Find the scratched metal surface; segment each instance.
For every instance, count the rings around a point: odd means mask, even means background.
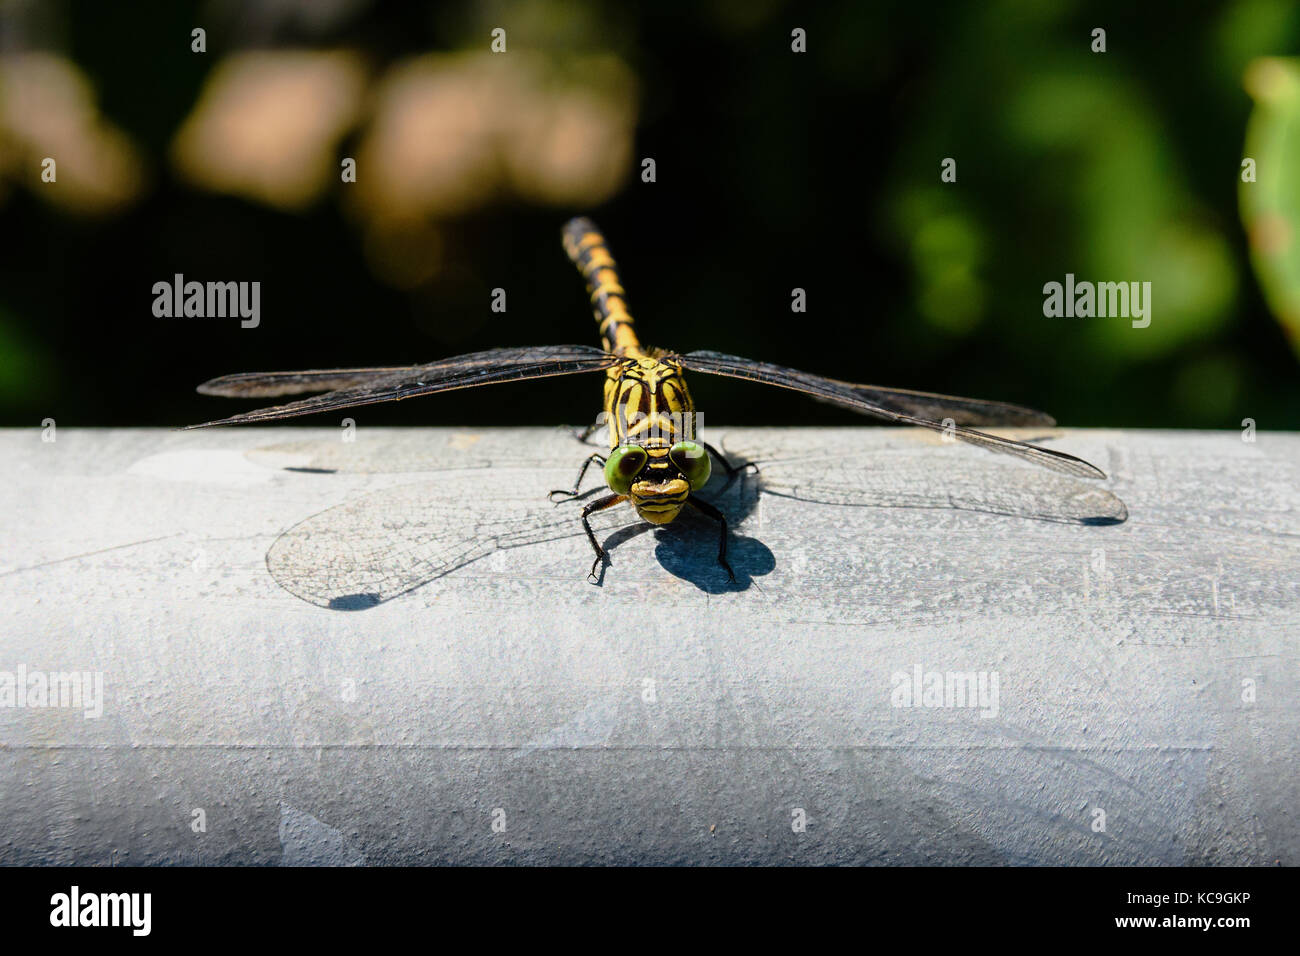
[[[1100,464],[1112,477],[1103,483],[1067,479],[912,430],[851,427],[821,430],[710,429],[708,438],[761,473],[707,492],[734,522],[735,586],[714,565],[715,530],[701,519],[652,530],[621,508],[598,525],[613,558],[599,587],[585,581],[591,555],[570,507],[549,505],[543,492],[570,484],[586,451],[561,430],[360,429],[349,443],[334,429],[60,431],[50,444],[36,430],[0,432],[0,513],[6,515],[0,585],[0,863],[419,863],[442,862],[1293,864],[1300,862],[1297,768],[1300,664],[1300,435],[1052,430],[1033,436]],[[102,717],[68,707],[13,707],[2,695],[5,672],[102,674]],[[923,691],[932,674],[978,674],[988,694],[974,708],[905,700],[918,667]]]

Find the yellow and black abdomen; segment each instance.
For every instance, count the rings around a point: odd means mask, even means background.
[[[630,357],[640,357],[643,353],[633,327],[633,320],[627,309],[624,290],[621,284],[616,264],[599,230],[590,219],[579,217],[568,221],[563,228],[563,244],[566,252],[584,276],[605,350]]]

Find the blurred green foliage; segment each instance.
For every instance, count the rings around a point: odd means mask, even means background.
[[[420,4],[229,3],[41,5],[40,13],[0,12],[20,45],[63,52],[92,82],[99,110],[146,156],[147,186],[130,208],[83,218],[44,201],[32,169],[1,162],[0,419],[5,424],[176,424],[213,417],[216,409],[191,391],[205,377],[236,370],[414,362],[495,345],[596,340],[580,284],[558,248],[558,226],[571,213],[592,213],[607,232],[647,340],[677,349],[717,348],[844,378],[1026,402],[1074,425],[1233,427],[1253,417],[1262,429],[1300,427],[1300,373],[1293,350],[1300,299],[1300,72],[1300,6],[1288,0],[935,4],[721,0],[689,5],[546,0]],[[636,82],[634,145],[622,186],[595,210],[501,192],[458,214],[371,236],[341,186],[296,212],[196,189],[168,167],[168,147],[222,57],[252,48],[358,51],[371,79],[429,52],[486,51],[495,27],[507,29],[511,51],[547,58],[558,74],[597,55],[618,58]],[[570,382],[480,391],[411,409],[367,411],[368,422],[579,422],[597,406],[598,387]],[[198,278],[262,280],[265,319],[259,330],[153,319],[149,287],[178,271]],[[1152,283],[1152,324],[1141,330],[1122,319],[1044,317],[1043,285],[1076,279]],[[846,422],[853,417],[746,385],[708,382],[696,397],[713,421]],[[410,288],[395,288],[373,252],[398,259],[405,254],[437,258]],[[189,52],[189,29],[207,25],[208,53]],[[791,288],[808,290],[808,315],[790,316]],[[487,310],[493,287],[510,291],[507,314]],[[339,155],[355,155],[364,122],[339,143]],[[639,159],[656,159],[657,182],[639,180]],[[807,30],[808,53],[790,52],[793,28]],[[1242,158],[1257,160],[1257,182],[1241,183]],[[956,182],[940,181],[943,158],[956,159]],[[1091,50],[1097,27],[1106,30],[1106,52]]]
[[[1292,347],[1300,355],[1300,222],[1300,112],[1300,59],[1262,58],[1248,67],[1247,84],[1257,103],[1248,128],[1244,163],[1252,167],[1240,186],[1242,218],[1250,240],[1252,259],[1269,305],[1290,336]]]

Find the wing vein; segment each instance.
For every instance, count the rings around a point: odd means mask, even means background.
[[[802,392],[821,400],[890,421],[924,427],[990,450],[1005,453],[1061,473],[1087,478],[1106,478],[1105,473],[1088,462],[1067,453],[977,431],[956,422],[956,415],[952,425],[870,400],[864,395],[886,392],[893,402],[902,402],[902,396],[908,395],[964,402],[980,402],[953,397],[879,389],[873,386],[859,386],[776,365],[710,351],[698,351],[675,357],[688,369],[746,380]],[[1023,410],[1040,416],[1027,408]]]
[[[259,397],[327,390],[313,397],[190,426],[192,428],[271,421],[320,412],[403,399],[469,387],[602,370],[617,362],[619,358],[594,347],[575,345],[490,350],[453,357],[418,366],[391,368],[324,370],[296,372],[244,373],[214,379],[198,387],[201,393],[240,397]]]

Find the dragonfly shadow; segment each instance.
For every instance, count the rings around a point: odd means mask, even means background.
[[[266,567],[279,586],[312,605],[336,611],[366,611],[453,572],[477,563],[491,574],[507,566],[497,561],[516,548],[583,536],[579,499],[554,506],[517,487],[517,477],[475,471],[447,473],[439,479],[399,485],[356,497],[310,516],[280,534],[266,554]],[[656,528],[639,520],[629,507],[602,511],[592,516],[593,531],[617,563],[619,546],[646,532],[657,530],[655,553],[663,569],[709,593],[747,589],[754,577],[771,572],[775,562],[763,544],[732,532],[729,537],[729,558],[738,578],[732,583],[717,561],[718,524],[693,512],[667,527]],[[721,478],[702,495],[723,511],[734,529],[754,507],[758,489],[751,481],[742,494]],[[610,565],[601,568],[597,584],[604,584]]]
[[[336,596],[329,598],[325,606],[329,610],[351,611],[364,610],[374,607],[383,602],[383,597],[379,593],[371,592]]]
[[[702,591],[712,594],[747,590],[756,578],[771,573],[776,565],[774,553],[760,540],[738,533],[736,529],[755,511],[758,505],[761,483],[747,464],[732,462],[737,469],[734,474],[710,485],[703,496],[726,515],[729,527],[727,557],[736,578],[732,581],[716,558],[719,540],[718,525],[701,515],[693,515],[690,520],[675,522],[673,527],[656,529],[656,557],[662,567],[676,577],[689,581]]]
[[[716,558],[717,530],[701,527],[656,529],[656,558],[664,569],[678,578],[689,581],[702,591],[712,594],[748,590],[756,577],[768,574],[775,568],[775,558],[771,550],[759,540],[734,533],[729,535],[728,560],[735,574],[735,581],[731,580]]]

